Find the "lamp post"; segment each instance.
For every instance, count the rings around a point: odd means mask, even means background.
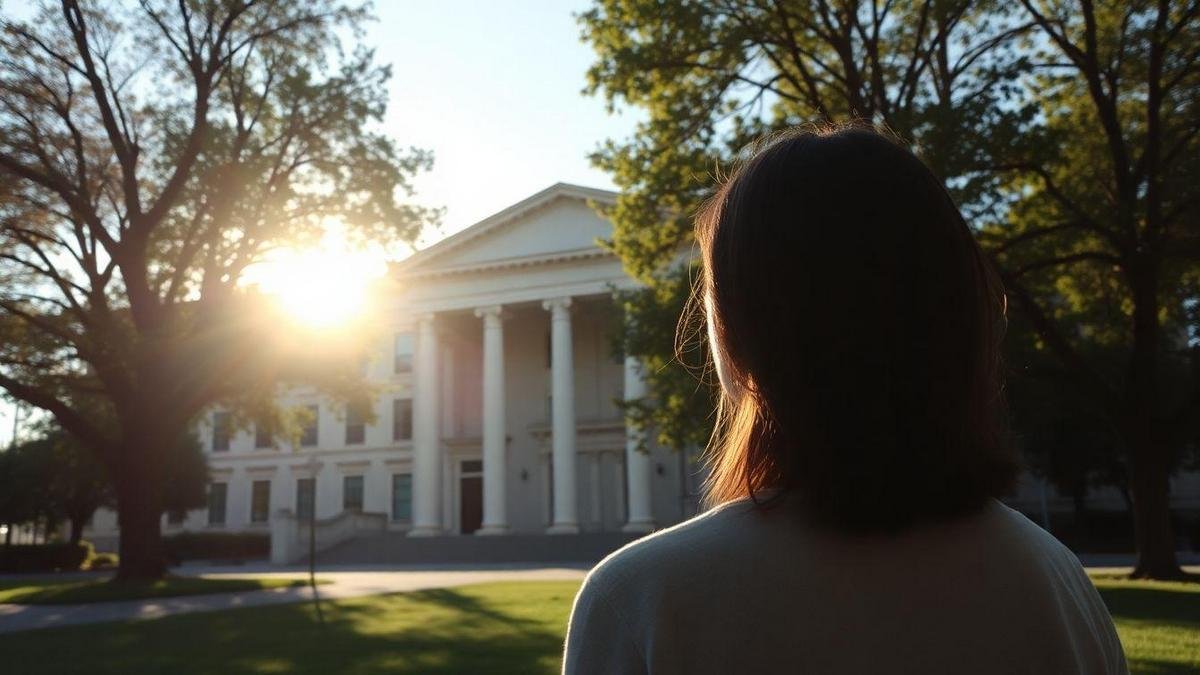
[[[309,458],[307,465],[311,476],[311,497],[309,501],[309,579],[315,607],[319,622],[323,625],[324,621],[315,576],[315,562],[316,544],[315,540],[316,518],[317,473],[321,466],[314,452]]]

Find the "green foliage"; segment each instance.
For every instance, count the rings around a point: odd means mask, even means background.
[[[437,220],[439,212],[411,204],[411,177],[430,166],[430,153],[401,146],[381,130],[390,71],[356,44],[370,15],[366,5],[338,0],[282,1],[219,0],[119,2],[39,2],[26,20],[0,15],[0,386],[8,396],[49,412],[66,431],[94,451],[110,474],[122,513],[122,537],[137,540],[122,556],[123,573],[154,577],[162,572],[155,512],[170,507],[164,486],[169,453],[203,413],[217,404],[281,430],[284,414],[274,409],[279,385],[301,383],[322,387],[333,397],[352,398],[362,387],[357,365],[363,345],[348,337],[334,346],[300,332],[242,283],[246,271],[280,248],[310,242],[329,224],[342,224],[350,237],[385,244],[415,241],[422,227]],[[366,338],[370,332],[352,327],[345,335]]]
[[[1098,416],[1108,424],[1090,424],[1121,452],[1130,453],[1129,432],[1116,430],[1130,368],[1139,369],[1147,352],[1158,384],[1150,395],[1160,422],[1172,425],[1174,448],[1195,437],[1196,426],[1180,424],[1197,406],[1195,367],[1198,225],[1197,65],[1192,46],[1200,34],[1194,3],[1110,3],[1084,12],[1069,2],[1011,4],[982,1],[873,3],[659,3],[648,0],[601,0],[579,17],[584,39],[597,51],[586,92],[602,94],[613,108],[632,105],[648,114],[630,140],[606,142],[593,161],[611,173],[623,192],[611,214],[615,225],[612,247],[651,290],[627,297],[626,312],[645,318],[627,337],[659,368],[682,370],[670,357],[675,345],[660,334],[673,324],[689,294],[678,261],[691,246],[691,216],[753,137],[784,127],[861,120],[892,130],[939,173],[1005,273],[1012,309],[1028,329],[1011,336],[1009,361],[1017,371],[1044,376],[1051,372],[1074,388],[1053,399],[1089,398],[1076,414]],[[667,404],[651,416],[676,448],[694,441],[709,395],[694,396],[695,406],[675,406],[688,376],[657,374],[651,386]],[[1150,304],[1149,336],[1136,336],[1134,313]]]
[[[168,559],[177,562],[192,560],[252,560],[268,558],[270,551],[269,535],[250,533],[185,532],[168,536],[163,538]]]
[[[94,550],[90,542],[82,541],[78,543],[65,543],[61,542],[42,544],[28,544],[0,546],[0,572],[13,573],[72,571],[81,569],[94,555]]]

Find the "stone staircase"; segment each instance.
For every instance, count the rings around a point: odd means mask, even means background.
[[[412,565],[529,563],[546,564],[594,564],[613,551],[636,539],[639,535],[619,533],[585,533],[574,535],[519,534],[499,536],[446,536],[411,538],[400,532],[362,533],[316,554],[317,565],[334,565],[407,566]]]

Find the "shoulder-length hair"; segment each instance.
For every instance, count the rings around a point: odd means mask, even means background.
[[[879,132],[859,126],[796,131],[766,139],[733,173],[697,216],[696,235],[702,255],[702,292],[715,353],[725,382],[718,409],[718,425],[709,452],[708,498],[711,504],[749,496],[765,504],[786,494],[796,496],[818,520],[841,529],[885,531],[970,512],[1011,489],[1018,469],[1003,426],[999,346],[1003,334],[1005,301],[1001,283],[943,185],[913,153]]]

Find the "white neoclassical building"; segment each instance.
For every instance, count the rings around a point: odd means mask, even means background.
[[[645,390],[639,364],[615,354],[613,336],[619,320],[613,291],[633,286],[619,259],[598,244],[611,235],[611,225],[594,207],[613,201],[614,193],[558,183],[392,266],[397,290],[386,319],[391,332],[368,367],[368,381],[376,391],[373,422],[367,423],[316,391],[293,390],[280,402],[286,406],[308,406],[315,414],[296,448],[252,429],[232,429],[228,414],[215,410],[200,431],[209,456],[211,477],[208,508],[164,520],[164,531],[270,531],[270,521],[287,513],[327,520],[348,511],[387,515],[387,528],[414,536],[613,532],[640,533],[677,521],[696,512],[697,467],[685,454],[654,446],[625,423],[617,401],[642,397]],[[116,536],[112,513],[100,513],[86,536],[101,543]]]
[[[615,354],[613,336],[620,319],[613,302],[613,291],[634,287],[618,259],[597,243],[611,235],[611,225],[593,206],[613,202],[614,193],[558,183],[392,266],[397,289],[382,321],[389,329],[366,373],[375,396],[373,421],[369,423],[313,390],[293,389],[280,401],[283,406],[308,406],[314,419],[295,447],[254,429],[233,429],[228,414],[214,410],[199,431],[211,465],[208,507],[163,522],[165,532],[272,532],[280,522],[333,521],[352,513],[370,514],[371,526],[399,536],[612,533],[643,533],[695,514],[701,477],[694,455],[660,448],[626,425],[616,401],[640,398],[645,391],[639,364]],[[1045,482],[1026,475],[1010,503],[1040,520],[1071,508],[1070,498],[1053,492]],[[1200,472],[1184,472],[1172,479],[1172,505],[1188,513],[1200,512]],[[114,513],[101,510],[84,534],[101,548],[115,548],[117,531]],[[1088,508],[1115,511],[1125,508],[1118,491],[1095,489],[1087,498]]]

